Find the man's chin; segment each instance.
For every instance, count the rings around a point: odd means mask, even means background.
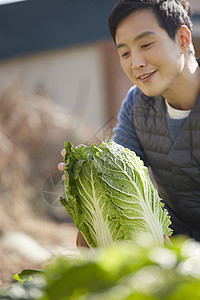
[[[148,91],[144,90],[141,89],[141,90],[143,93],[144,94],[149,97],[155,97],[160,95],[160,93],[155,91],[150,91],[152,90]]]

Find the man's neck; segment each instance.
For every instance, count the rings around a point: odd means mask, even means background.
[[[162,94],[163,96],[170,105],[174,108],[182,110],[191,110],[193,107],[197,99],[200,92],[200,68],[197,62],[191,54],[187,59],[183,70],[179,77],[176,80],[176,82],[172,83],[172,86]]]

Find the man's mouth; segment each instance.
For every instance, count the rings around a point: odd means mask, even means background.
[[[145,75],[138,76],[137,78],[143,81],[145,81],[152,78],[153,76],[156,72],[157,71],[152,71],[154,72],[143,74]]]

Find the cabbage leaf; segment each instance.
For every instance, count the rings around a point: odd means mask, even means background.
[[[81,232],[90,247],[94,247],[98,246],[105,247],[125,240],[130,241],[143,236],[149,235],[155,244],[164,244],[163,234],[171,235],[172,231],[169,227],[171,223],[167,210],[163,208],[163,204],[149,177],[148,171],[141,160],[134,152],[127,149],[111,140],[103,142],[100,146],[94,144],[89,147],[83,145],[76,149],[69,141],[65,145],[66,152],[65,159],[65,188],[66,198],[61,198],[60,201],[74,221],[76,226]]]

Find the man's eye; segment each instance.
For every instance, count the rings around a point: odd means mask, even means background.
[[[122,54],[122,57],[127,57],[129,54],[129,52],[126,52]]]
[[[142,48],[147,48],[153,44],[154,43],[147,43],[149,44],[145,44],[140,47]]]

